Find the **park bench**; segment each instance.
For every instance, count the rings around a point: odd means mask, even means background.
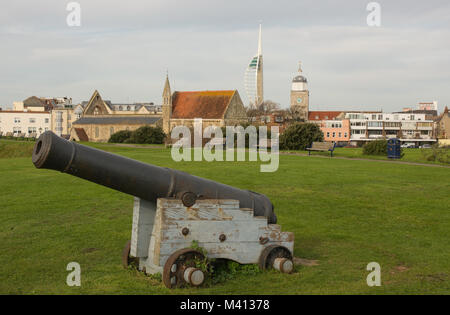
[[[329,151],[331,155],[331,157],[333,156],[333,152],[335,148],[335,143],[327,142],[313,142],[311,148],[307,148],[306,151],[307,149],[309,153],[308,155],[312,154],[311,153],[311,151],[325,151],[323,152]]]

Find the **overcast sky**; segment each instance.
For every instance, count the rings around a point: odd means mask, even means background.
[[[440,110],[450,102],[450,0],[379,0],[381,7],[381,27],[369,27],[366,22],[368,1],[358,0],[235,0],[156,0],[146,1],[78,0],[81,7],[81,27],[69,27],[66,22],[67,15],[66,6],[71,1],[59,0],[16,0],[0,2],[0,107],[11,107],[13,102],[31,96],[70,96],[77,102],[88,100],[96,88],[104,98],[115,102],[160,102],[167,68],[173,90],[238,89],[245,103],[244,74],[247,65],[257,50],[258,23],[263,23],[264,84],[265,98],[278,102],[283,108],[288,106],[291,81],[296,72],[298,60],[302,60],[304,75],[309,79],[310,108],[318,110],[377,110],[392,111],[415,105],[420,101],[438,101]]]

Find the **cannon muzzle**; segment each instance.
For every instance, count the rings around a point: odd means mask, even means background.
[[[73,175],[110,188],[132,195],[151,202],[156,202],[157,198],[180,198],[186,206],[192,206],[197,198],[208,199],[230,199],[239,200],[241,208],[249,208],[254,210],[254,215],[267,217],[269,223],[276,223],[276,217],[273,210],[273,206],[269,199],[264,195],[223,184],[188,174],[180,171],[148,164],[66,140],[49,131],[45,131],[37,140],[33,152],[32,161],[36,168],[52,169]]]

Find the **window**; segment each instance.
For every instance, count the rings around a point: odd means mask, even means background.
[[[131,107],[129,106],[127,106],[127,111],[130,111],[131,109]]]
[[[335,139],[336,134],[334,131],[332,134],[333,139],[334,137]]]
[[[376,120],[376,115],[372,115],[372,120]]]
[[[345,139],[346,138],[348,137],[348,133],[346,131],[344,134]]]
[[[410,115],[410,120],[414,120],[415,118],[415,116],[414,115]]]
[[[20,123],[21,121],[19,117],[15,117],[14,119],[14,123]]]
[[[35,123],[36,121],[36,119],[34,118],[29,118],[29,123]]]
[[[48,124],[49,122],[49,118],[45,118],[45,123]]]
[[[342,137],[342,133],[340,131],[338,134],[338,137]]]
[[[331,137],[330,136],[330,133],[328,131],[327,133],[327,138]]]
[[[35,133],[36,133],[36,127],[29,127],[28,130],[28,134]]]
[[[378,120],[383,120],[383,115],[378,115]]]

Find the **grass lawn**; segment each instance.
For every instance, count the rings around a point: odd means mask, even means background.
[[[259,173],[260,162],[172,162],[169,150],[162,148],[136,148],[99,144],[93,146],[156,165],[174,168],[241,188],[253,190],[267,195],[274,203],[279,223],[284,231],[295,232],[295,256],[319,261],[317,266],[298,266],[294,274],[287,275],[271,271],[253,274],[237,273],[231,279],[209,287],[169,290],[158,280],[131,269],[126,271],[121,265],[121,251],[131,232],[133,197],[59,172],[35,169],[29,157],[11,157],[9,153],[2,156],[1,150],[7,150],[4,140],[0,142],[0,203],[0,294],[78,294],[108,293],[113,294],[342,294],[440,294],[450,293],[450,169],[372,161],[281,155],[279,170],[274,173]],[[66,286],[67,264],[74,261],[81,264],[82,287]],[[378,262],[381,266],[382,287],[368,287],[366,283],[368,272],[365,268],[369,262]]]
[[[433,164],[450,166],[449,164],[445,164],[438,161],[427,161],[426,156],[432,149],[406,148],[402,148],[404,155],[401,159],[388,159],[386,155],[381,156],[377,155],[362,155],[362,148],[335,148],[332,156],[337,157],[365,159],[387,160],[397,162],[407,162],[416,163]],[[311,155],[330,156],[330,152],[322,152],[319,151],[315,152],[311,152]],[[308,154],[308,151],[283,151],[286,152],[295,152],[304,154]]]

